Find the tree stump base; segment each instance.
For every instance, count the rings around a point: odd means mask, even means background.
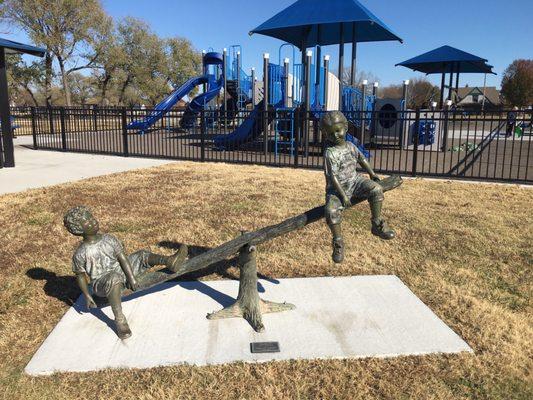
[[[207,318],[212,320],[217,319],[241,317],[247,320],[252,327],[257,332],[261,332],[265,330],[262,320],[262,313],[269,313],[280,312],[295,309],[294,304],[284,303],[278,303],[262,300],[259,296],[257,288],[257,275],[256,252],[256,247],[248,244],[241,248],[239,252],[238,263],[240,274],[239,292],[235,303],[219,311],[208,314]]]

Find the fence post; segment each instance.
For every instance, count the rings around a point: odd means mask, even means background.
[[[62,150],[65,151],[67,150],[66,136],[65,121],[65,111],[64,107],[60,107],[60,124],[61,136]]]
[[[201,119],[200,123],[201,123],[200,127],[201,131],[201,161],[205,163],[205,143],[206,127],[205,114],[205,110],[203,107],[201,110]]]
[[[295,127],[294,138],[294,167],[297,168],[299,163],[298,157],[299,153],[299,149],[301,133],[301,126],[302,128],[301,119],[302,110],[299,106],[294,112],[294,123],[293,130]]]
[[[98,130],[98,122],[97,118],[98,112],[98,106],[96,103],[93,108],[93,113],[94,131],[97,132]]]
[[[361,137],[360,135],[361,144],[363,145],[365,144],[366,128],[366,94],[367,90],[368,80],[364,80],[362,81],[361,90],[361,105],[360,110],[361,132]]]
[[[127,124],[126,111],[126,107],[123,106],[121,109],[121,121],[122,129],[123,149],[123,156],[127,157],[129,156],[128,137]]]
[[[53,135],[55,134],[55,132],[53,120],[53,110],[51,106],[48,106],[47,108],[49,116],[50,134]]]
[[[441,151],[444,152],[447,150],[448,134],[449,117],[450,107],[448,104],[448,101],[446,101],[445,105],[441,112],[444,112],[444,123],[442,129],[443,129],[442,138],[442,142]]]
[[[418,108],[416,109],[415,118],[415,122],[413,127],[414,129],[414,137],[413,135],[414,141],[413,159],[412,162],[412,176],[415,177],[417,172],[417,162],[418,150],[419,140],[420,118],[420,109]]]
[[[35,107],[32,106],[31,108],[30,106],[31,123],[32,134],[33,142],[33,148],[36,150],[38,147],[37,141],[36,122],[36,118]]]

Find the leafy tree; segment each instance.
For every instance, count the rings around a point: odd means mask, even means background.
[[[127,65],[125,49],[119,44],[117,31],[113,28],[108,30],[104,38],[95,44],[95,52],[97,55],[93,68],[94,83],[98,88],[100,92],[100,104],[103,105],[109,103],[109,90],[113,88],[113,84],[119,81],[124,74],[121,70]]]
[[[502,86],[501,93],[503,97],[508,105],[523,107],[528,106],[533,104],[533,59],[518,59],[508,66],[504,73],[502,80]]]
[[[79,104],[83,106],[87,104],[89,100],[90,100],[96,97],[96,92],[97,86],[93,77],[84,75],[78,72],[74,72],[68,76],[69,82],[69,86],[72,92],[72,98],[76,104]]]
[[[44,62],[39,61],[35,61],[28,65],[23,61],[21,55],[12,55],[7,57],[8,81],[10,85],[10,91],[17,97],[24,98],[28,97],[35,106],[39,105],[37,98],[37,92],[43,83]],[[26,102],[24,99],[22,102]]]
[[[125,94],[128,87],[133,86],[134,90],[129,92],[128,103],[148,102],[152,104],[171,89],[168,83],[166,71],[166,57],[164,49],[164,41],[151,31],[148,25],[144,22],[128,16],[118,24],[118,43],[124,53],[124,58],[120,68],[122,72],[122,80],[119,84],[119,93],[118,100],[119,104],[124,104],[126,99]]]
[[[33,42],[46,48],[48,53],[45,62],[45,87],[47,102],[49,102],[52,77],[52,55],[57,60],[64,92],[66,105],[71,106],[71,95],[69,85],[68,75],[72,73],[92,66],[97,55],[89,50],[92,44],[99,39],[100,34],[109,28],[111,20],[105,13],[102,8],[99,0],[5,0],[0,6],[5,19],[23,29],[29,36]],[[79,60],[83,60],[82,64],[78,65]]]
[[[200,52],[193,48],[192,44],[187,38],[175,37],[165,40],[165,50],[167,57],[167,78],[170,83],[175,86],[180,85],[184,83],[193,76],[198,74],[201,72],[202,64],[202,57]]]

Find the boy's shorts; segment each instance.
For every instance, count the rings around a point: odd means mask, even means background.
[[[126,285],[126,277],[120,266],[118,270],[111,271],[101,276],[92,282],[93,293],[97,296],[102,297],[108,297],[113,287],[118,284]],[[140,275],[150,268],[148,262],[148,258],[150,253],[146,250],[141,250],[127,256],[131,265],[133,275],[136,277]]]
[[[358,176],[352,185],[352,193],[345,193],[349,196],[352,203],[359,200],[364,199],[371,201],[384,201],[383,188],[376,182],[363,176],[359,175]],[[326,206],[325,208],[326,220],[328,224],[339,224],[341,221],[341,215],[344,208],[340,199],[336,192],[326,193]]]

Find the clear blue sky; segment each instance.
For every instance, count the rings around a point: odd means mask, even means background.
[[[425,0],[359,0],[405,40],[403,45],[397,42],[363,43],[358,45],[358,70],[371,72],[378,77],[382,85],[400,82],[404,79],[424,75],[394,65],[399,62],[446,44],[488,59],[498,76],[489,76],[487,82],[488,86],[500,86],[502,71],[516,58],[533,58],[533,0],[446,0],[437,2]],[[281,41],[259,35],[248,36],[248,32],[295,1],[291,0],[137,0],[103,0],[104,9],[117,20],[129,15],[145,20],[159,36],[168,37],[177,35],[189,38],[199,50],[211,48],[220,50],[233,44],[241,44],[243,48],[243,66],[247,69],[253,66],[260,70],[263,52],[270,52],[272,62],[277,62]],[[482,85],[484,75],[464,74],[460,84]],[[323,54],[331,54],[334,68],[337,68],[337,46],[323,48]],[[440,78],[434,75],[429,78],[438,85]],[[12,37],[25,40],[23,35],[15,33]],[[349,44],[345,53],[349,58]],[[290,56],[286,52],[283,57]]]

